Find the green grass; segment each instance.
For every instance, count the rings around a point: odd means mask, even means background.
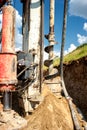
[[[62,63],[68,63],[76,60],[81,58],[85,56],[87,56],[87,43],[84,44],[78,47],[73,51],[65,56],[64,57],[64,62]],[[61,59],[58,58],[54,59],[54,64],[53,62],[54,66],[58,66],[60,61],[60,60]]]
[[[84,45],[79,46],[73,51],[65,56],[64,57],[64,62],[62,63],[69,63],[76,60],[81,58],[87,56],[87,43],[82,44]],[[58,66],[60,62],[60,57],[59,59],[58,57],[54,59],[53,64],[54,66]],[[46,71],[48,68],[49,67],[44,66],[43,69],[44,70]]]
[[[44,71],[47,71],[48,69],[49,68],[44,65],[43,68]]]

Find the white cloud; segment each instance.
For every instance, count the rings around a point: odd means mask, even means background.
[[[65,55],[71,52],[76,49],[76,46],[74,44],[70,44],[70,47],[66,50],[64,51],[64,55]]]
[[[87,36],[79,34],[77,34],[77,40],[79,44],[87,43]],[[83,26],[83,30],[87,31],[87,23],[85,22]]]
[[[56,56],[60,57],[60,52],[56,51],[54,51],[54,55],[56,58]]]
[[[69,5],[69,11],[70,15],[78,16],[83,18],[87,19],[87,0],[70,0]],[[77,40],[79,44],[87,43],[87,36],[79,34],[77,34]],[[83,30],[87,31],[87,22],[85,22],[83,26]]]
[[[65,50],[64,53],[64,55],[67,55],[68,54],[68,50]]]
[[[0,30],[1,32],[2,24],[2,13],[0,13]]]
[[[22,36],[21,32],[22,26],[22,18],[17,10],[16,11],[16,19],[15,32],[15,39],[16,49],[14,50],[21,50],[22,48]],[[0,31],[2,27],[2,13],[0,13]]]
[[[73,15],[82,17],[86,19],[87,19],[87,0],[70,0],[69,5],[69,11],[70,15]]]
[[[17,29],[21,29],[19,28],[22,27],[22,18],[18,11],[16,9],[16,25]]]
[[[48,52],[47,54],[44,50],[44,55],[43,59],[45,60],[48,59]]]
[[[70,47],[68,48],[68,52],[70,52],[76,49],[76,46],[74,44],[70,44]]]
[[[54,58],[58,56],[59,58],[60,56],[60,52],[54,50]],[[49,58],[49,54],[44,51],[44,58],[42,59],[47,60]]]
[[[16,11],[16,23],[15,36],[16,50],[21,50],[22,48],[22,36],[21,32],[22,26],[22,18],[17,10]]]
[[[80,44],[87,43],[87,36],[82,35],[78,34],[77,35],[78,41]]]
[[[86,31],[87,31],[87,23],[84,23],[83,29]]]
[[[74,44],[70,44],[70,47],[66,50],[64,50],[64,55],[65,55],[71,52],[77,48]],[[54,55],[56,58],[56,56],[60,57],[60,51],[58,52],[59,51],[54,51]],[[48,55],[49,57],[48,53],[44,52],[44,60],[48,59]]]
[[[64,50],[64,55],[65,55],[71,52],[76,49],[76,46],[74,44],[70,44],[70,47],[66,50]],[[54,51],[55,58],[56,56],[60,57],[60,51],[58,52],[59,51]]]

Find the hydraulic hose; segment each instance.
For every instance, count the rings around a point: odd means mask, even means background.
[[[41,37],[40,48],[40,85],[39,92],[41,93],[42,86],[43,80],[43,68],[42,70],[43,66],[43,50],[44,46],[43,48],[44,44],[44,0],[41,0],[41,31],[40,29],[41,33]]]
[[[72,101],[66,89],[63,77],[63,58],[64,52],[65,38],[66,32],[67,18],[68,2],[68,0],[65,0],[64,3],[64,11],[63,22],[62,35],[62,41],[61,50],[60,63],[60,69],[61,83],[65,97],[68,101],[71,113],[74,125],[76,129],[77,130],[81,130],[81,127],[78,120],[75,110],[74,110]]]

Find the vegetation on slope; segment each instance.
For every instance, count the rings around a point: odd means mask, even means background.
[[[81,58],[87,56],[87,43],[85,43],[81,45],[76,48],[75,50],[68,54],[64,56],[64,63],[68,63]],[[60,62],[60,58],[56,57],[54,60],[53,64],[55,65],[53,66],[58,66]],[[46,70],[49,68],[45,66],[44,65],[43,69]]]
[[[64,63],[68,63],[75,60],[79,59],[85,56],[87,56],[87,43],[84,44],[78,47],[73,51],[65,56],[64,57]],[[60,61],[60,60],[61,59],[57,58],[55,59],[54,60],[54,66],[58,66]]]

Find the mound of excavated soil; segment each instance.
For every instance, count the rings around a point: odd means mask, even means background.
[[[45,96],[44,99],[44,100],[33,113],[33,114],[28,117],[28,126],[24,129],[22,130],[74,130],[73,125],[73,124],[70,112],[67,101],[65,100],[66,99],[60,96],[59,98],[56,97],[46,88],[43,93],[42,95]]]

